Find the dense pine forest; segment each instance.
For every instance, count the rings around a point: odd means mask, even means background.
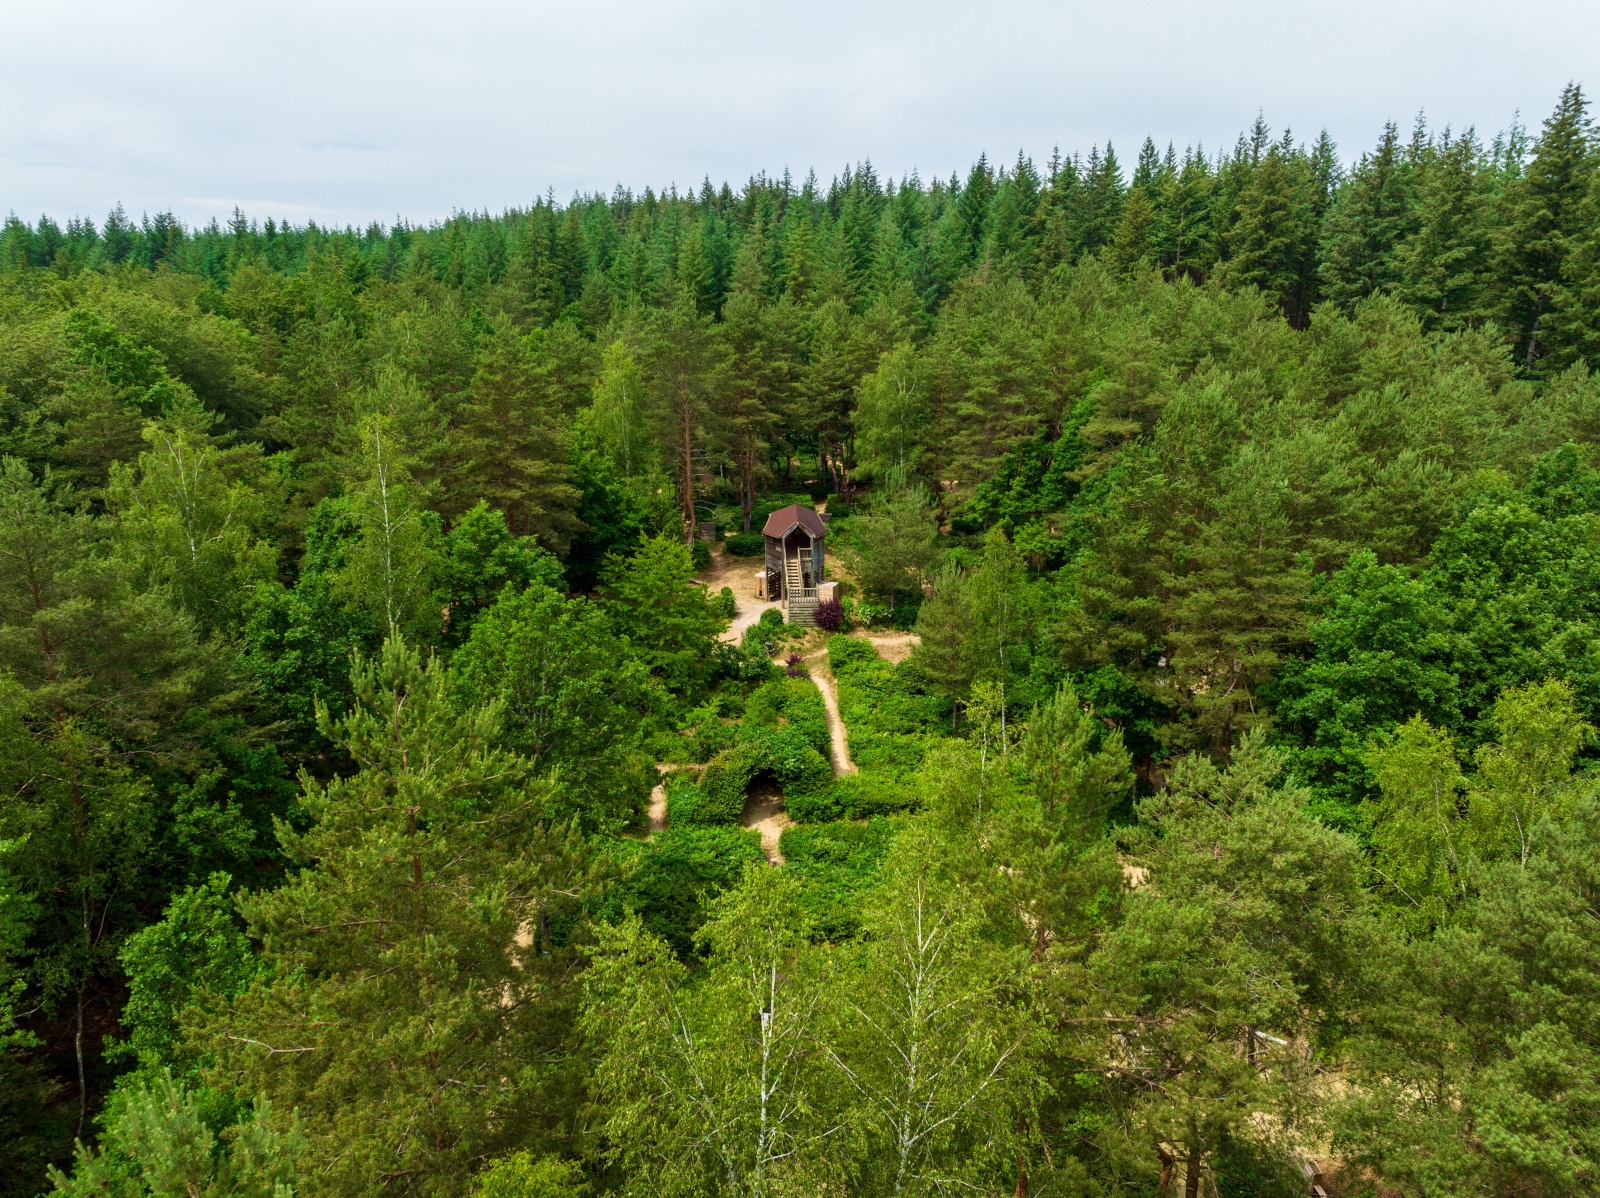
[[[0,1196],[649,1195],[1215,1195],[1586,1196],[1600,1188],[1600,142],[1575,83],[1535,131],[1388,127],[1360,157],[1256,123],[1229,151],[1157,146],[976,166],[946,180],[884,179],[865,161],[838,175],[543,199],[528,208],[361,230],[234,216],[193,229],[168,214],[6,222],[0,255]],[[753,593],[768,515],[796,504],[826,516],[827,573],[842,589],[805,624]]]

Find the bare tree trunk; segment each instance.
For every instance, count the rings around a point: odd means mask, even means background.
[[[1161,1145],[1156,1144],[1156,1152],[1162,1166],[1157,1189],[1158,1194],[1164,1194],[1171,1184],[1173,1168],[1176,1162],[1174,1157],[1166,1151]]]
[[[87,1094],[83,1047],[84,1025],[84,982],[80,980],[77,993],[75,1048],[79,1090],[79,1109],[75,1137],[81,1138],[86,1120],[87,1108]]]
[[[694,475],[692,421],[692,408],[686,396],[681,398],[682,440],[681,444],[683,479],[683,515],[685,542],[686,547],[692,547],[694,532]]]

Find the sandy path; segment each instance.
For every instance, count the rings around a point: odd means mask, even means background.
[[[913,649],[920,644],[920,637],[916,633],[908,632],[877,633],[861,631],[853,634],[869,641],[882,659],[892,664],[898,663],[909,657]]]
[[[742,640],[745,629],[758,622],[762,613],[769,608],[780,608],[778,601],[765,601],[754,598],[756,575],[762,568],[763,559],[759,556],[746,558],[727,554],[722,543],[711,545],[712,561],[710,568],[696,576],[696,580],[715,593],[725,586],[730,587],[735,594],[736,613],[728,629],[719,636],[719,640],[736,645]]]
[[[747,830],[756,830],[760,832],[762,849],[770,864],[780,865],[785,862],[779,848],[781,832],[795,822],[782,810],[783,796],[781,788],[774,782],[769,781],[754,788],[747,797],[740,825]]]
[[[840,716],[837,699],[837,684],[826,664],[826,651],[822,650],[807,657],[811,679],[821,693],[830,737],[830,756],[835,778],[858,772],[858,767],[850,760],[847,731]]]
[[[647,838],[657,832],[665,829],[667,821],[667,801],[664,783],[658,783],[651,792],[648,809],[648,825]],[[664,771],[667,767],[659,763],[657,769]]]

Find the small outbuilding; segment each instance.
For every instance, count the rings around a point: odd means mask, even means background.
[[[818,589],[825,577],[825,522],[814,510],[800,505],[790,505],[773,512],[764,524],[766,584],[766,597],[781,599],[785,605],[790,623],[810,624],[817,603]]]

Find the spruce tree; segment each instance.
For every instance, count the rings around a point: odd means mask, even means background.
[[[1397,254],[1415,226],[1414,168],[1405,161],[1395,123],[1388,122],[1376,151],[1363,158],[1337,196],[1323,234],[1321,277],[1322,296],[1348,311],[1360,300],[1395,287],[1402,276]]]
[[[1495,244],[1498,273],[1496,281],[1498,318],[1514,333],[1519,366],[1530,375],[1545,372],[1540,359],[1555,353],[1554,367],[1562,356],[1560,342],[1546,326],[1554,307],[1568,257],[1583,241],[1582,212],[1595,169],[1586,100],[1578,83],[1566,86],[1554,112],[1546,121],[1525,174],[1506,189]]]
[[[1476,323],[1483,318],[1481,303],[1488,265],[1489,230],[1481,150],[1471,129],[1453,140],[1447,130],[1443,143],[1423,174],[1418,190],[1418,229],[1411,239],[1397,253],[1399,280],[1392,290],[1407,304],[1423,312],[1426,326],[1453,331]]]
[[[1570,245],[1560,286],[1556,289],[1550,323],[1556,342],[1550,353],[1550,369],[1583,362],[1591,372],[1600,373],[1600,169],[1591,173],[1588,192],[1580,207],[1578,221],[1579,231]]]
[[[1237,284],[1253,285],[1271,296],[1291,323],[1302,324],[1308,318],[1311,282],[1310,269],[1316,229],[1311,220],[1309,188],[1303,160],[1275,145],[1266,154],[1248,187],[1240,198],[1237,219],[1228,236],[1229,259],[1225,278]]]

